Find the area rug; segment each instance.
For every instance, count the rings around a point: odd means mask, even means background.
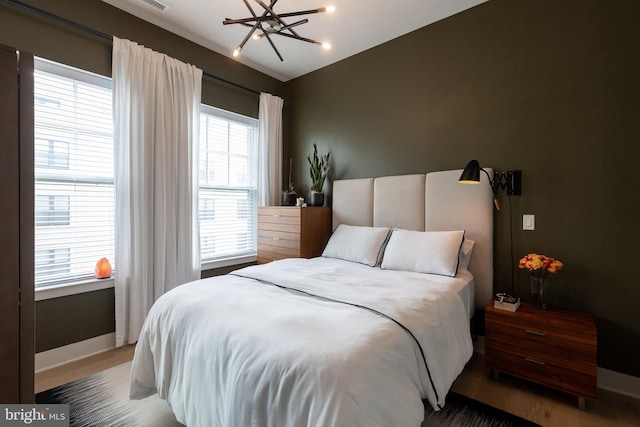
[[[167,403],[155,395],[142,400],[134,401],[128,399],[128,384],[131,361],[90,376],[38,393],[36,397],[36,404],[70,404],[70,427],[144,427],[148,426],[159,427],[177,427],[182,426],[175,419]],[[445,408],[437,413],[427,405],[423,427],[534,427],[539,425],[454,392],[450,392],[446,400]]]
[[[421,427],[535,427],[540,425],[486,404],[457,393],[450,391],[446,398],[445,407],[439,411],[434,411],[429,404],[425,402],[426,410],[425,415],[425,419]]]

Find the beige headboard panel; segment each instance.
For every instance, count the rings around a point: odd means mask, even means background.
[[[373,226],[373,214],[374,178],[367,178],[363,179],[339,180],[333,182],[333,188],[332,221],[334,230],[339,224],[343,224],[363,226]]]
[[[465,230],[465,237],[475,241],[472,257],[468,269],[474,275],[476,308],[484,309],[493,297],[493,219],[494,209],[492,191],[486,175],[481,173],[481,183],[477,185],[464,185],[457,182],[461,174],[462,170],[436,172],[427,174],[425,228],[430,231]],[[494,170],[486,169],[491,177]]]
[[[493,292],[493,208],[491,188],[486,175],[481,174],[481,185],[464,185],[457,182],[462,170],[451,170],[430,173],[423,175],[410,175],[348,180],[338,180],[333,183],[333,225],[334,229],[340,224],[372,226],[385,226],[422,231],[465,230],[465,236],[476,242],[468,270],[474,275],[475,287],[475,308],[484,308],[492,298]],[[486,169],[492,177],[494,171]]]
[[[424,219],[425,211],[425,174],[419,175],[393,176],[376,178],[374,182],[374,208],[373,212],[374,226],[383,227],[395,227],[409,230],[424,231],[425,223]]]

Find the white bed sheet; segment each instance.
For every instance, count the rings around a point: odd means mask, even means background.
[[[136,350],[132,367],[130,398],[142,398],[157,393],[169,403],[179,421],[189,426],[292,426],[420,426],[424,413],[422,399],[426,398],[436,409],[440,408],[451,385],[472,355],[467,309],[461,296],[468,287],[468,277],[454,278],[385,270],[333,259],[317,258],[311,260],[291,259],[239,270],[237,274],[254,277],[221,276],[185,284],[167,293],[156,302],[146,319]],[[402,327],[385,317],[368,310],[329,300],[345,301],[369,307],[397,320],[412,332],[420,346]],[[264,283],[259,280],[285,287],[296,287],[296,291]],[[300,291],[319,296],[311,298]],[[422,357],[421,349],[426,356],[427,367]]]
[[[468,319],[470,320],[474,314],[475,310],[475,283],[473,275],[466,269],[459,269],[456,277],[457,281],[452,284],[460,296],[464,304]]]

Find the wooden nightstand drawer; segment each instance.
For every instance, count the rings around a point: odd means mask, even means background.
[[[496,328],[503,327],[506,334],[508,327],[524,331],[532,338],[536,336],[570,341],[578,343],[583,343],[588,347],[592,346],[595,333],[595,328],[592,317],[584,313],[580,313],[556,310],[535,310],[528,304],[523,304],[516,313],[507,312],[493,308],[490,320]]]
[[[485,362],[492,366],[501,366],[497,369],[529,380],[547,386],[581,397],[592,399],[596,399],[597,378],[594,371],[593,375],[587,375],[549,363],[546,358],[526,357],[521,355],[500,351],[487,351],[485,355]]]
[[[534,360],[547,364],[551,364],[558,367],[579,373],[592,376],[596,376],[596,367],[593,363],[592,355],[577,353],[551,346],[544,346],[537,343],[530,345],[520,342],[511,342],[493,339],[487,334],[485,343],[485,347],[487,354],[491,354],[495,352],[509,353],[522,358]]]
[[[591,344],[580,340],[570,339],[553,333],[548,331],[543,332],[538,328],[530,328],[507,325],[503,323],[495,322],[491,317],[486,320],[486,339],[497,344],[501,343],[507,346],[518,346],[525,349],[559,359],[570,365],[573,361],[587,363],[593,363],[596,356],[596,348]]]
[[[597,383],[597,335],[593,317],[585,313],[560,310],[537,310],[524,302],[516,313],[495,309],[491,303],[485,310],[485,364],[496,372],[504,372],[578,396],[580,408],[584,408],[584,398],[595,399]]]

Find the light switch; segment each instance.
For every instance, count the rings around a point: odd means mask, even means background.
[[[535,215],[530,215],[527,214],[523,215],[523,230],[535,230]]]

